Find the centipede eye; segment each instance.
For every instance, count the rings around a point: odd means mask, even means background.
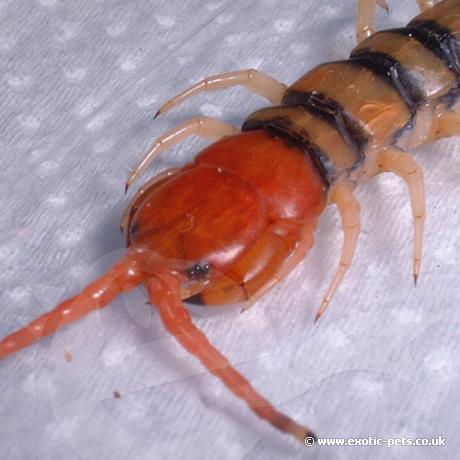
[[[208,263],[207,263],[200,264],[196,264],[187,270],[187,277],[191,280],[200,280],[208,276],[211,270],[211,265]]]

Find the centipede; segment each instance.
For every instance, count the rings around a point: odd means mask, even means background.
[[[141,186],[130,202],[122,218],[121,228],[126,237],[126,250],[122,258],[105,273],[77,294],[0,341],[0,359],[14,359],[12,355],[96,310],[108,305],[119,295],[144,285],[151,303],[157,310],[165,327],[183,348],[191,354],[261,419],[303,443],[306,437],[315,437],[314,431],[277,410],[213,345],[196,325],[184,302],[208,306],[243,304],[246,310],[305,259],[312,245],[319,220],[329,205],[335,205],[342,221],[343,243],[339,265],[316,314],[315,322],[325,313],[352,263],[361,230],[360,207],[355,191],[357,186],[383,172],[398,175],[408,186],[414,226],[413,253],[413,276],[415,284],[420,276],[426,211],[423,171],[408,151],[439,139],[460,134],[460,0],[417,1],[421,12],[404,27],[375,32],[374,24],[377,7],[388,8],[385,0],[358,0],[357,44],[347,59],[319,65],[288,86],[257,70],[247,69],[208,77],[169,100],[157,111],[156,118],[200,93],[240,86],[270,101],[271,105],[256,111],[247,117],[240,128],[205,116],[197,116],[172,129],[157,139],[127,180],[126,193],[161,153],[191,136],[197,135],[212,142],[184,166],[162,172]]]

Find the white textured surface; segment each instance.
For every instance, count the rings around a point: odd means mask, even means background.
[[[314,327],[312,318],[337,264],[341,240],[337,216],[332,208],[326,212],[317,233],[317,244],[303,265],[247,313],[239,315],[239,308],[212,310],[193,308],[197,323],[257,388],[283,411],[315,429],[320,436],[442,436],[447,438],[446,448],[375,447],[305,448],[259,420],[169,337],[141,289],[116,301],[108,308],[0,363],[0,459],[298,459],[455,459],[460,446],[458,423],[460,416],[459,265],[460,249],[458,208],[460,161],[458,140],[450,139],[418,150],[417,159],[425,169],[428,209],[425,257],[419,287],[413,289],[411,271],[411,217],[406,190],[398,179],[384,175],[358,189],[363,209],[363,231],[355,264],[325,317]],[[317,63],[346,57],[354,44],[355,1],[321,0],[219,0],[213,1],[111,0],[0,0],[0,149],[2,161],[0,189],[0,336],[6,335],[80,289],[123,253],[123,239],[117,227],[127,201],[122,190],[128,174],[152,140],[166,129],[198,113],[237,123],[266,102],[242,89],[203,95],[153,122],[152,117],[161,102],[207,75],[254,66],[289,84]],[[379,26],[401,26],[417,12],[415,2],[390,2],[391,16],[379,12]],[[151,172],[182,163],[206,143],[194,140],[163,155]],[[70,352],[73,360],[67,363],[64,353]]]

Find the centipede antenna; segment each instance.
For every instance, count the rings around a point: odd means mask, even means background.
[[[134,289],[145,279],[145,274],[139,270],[137,261],[134,257],[126,256],[100,277],[87,286],[83,291],[75,296],[63,301],[52,310],[40,316],[24,327],[14,332],[0,341],[0,359],[18,351],[51,335],[66,325],[75,322],[93,311],[106,306],[121,293]]]
[[[147,286],[152,303],[155,303],[165,327],[185,349],[195,356],[210,372],[220,379],[235,396],[245,401],[255,414],[283,432],[290,434],[303,443],[308,436],[316,439],[315,434],[309,429],[299,424],[273,407],[270,402],[260,395],[247,379],[234,368],[224,355],[219,352],[209,341],[204,333],[196,327],[192,320],[191,315],[183,305],[180,296],[180,281],[172,275],[165,273],[160,273],[147,280]]]

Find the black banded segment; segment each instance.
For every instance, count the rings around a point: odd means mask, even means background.
[[[286,106],[301,106],[310,113],[330,123],[340,134],[345,141],[358,155],[358,164],[364,160],[364,152],[370,137],[362,123],[349,114],[338,102],[319,92],[304,92],[292,90],[287,92],[281,103]]]
[[[350,63],[362,66],[370,70],[384,80],[396,90],[407,105],[412,111],[419,103],[425,99],[425,94],[421,82],[417,81],[401,64],[398,60],[387,54],[379,52],[373,52],[366,49],[360,49],[350,55]]]
[[[296,147],[300,147],[306,154],[310,155],[327,184],[331,184],[336,178],[337,174],[337,170],[334,164],[329,158],[327,154],[318,146],[312,142],[307,132],[297,132],[293,127],[288,117],[275,117],[269,120],[265,120],[257,119],[257,111],[242,124],[241,131],[248,131],[256,129],[267,129],[273,136],[282,136],[288,142],[293,143]]]
[[[409,23],[407,27],[399,29],[395,29],[396,32],[412,37],[418,41],[444,62],[451,70],[460,76],[460,50],[459,43],[450,31],[433,20],[414,20]]]
[[[457,82],[451,89],[447,95],[442,97],[441,100],[446,103],[447,107],[449,108],[455,104],[460,98],[460,78]]]

